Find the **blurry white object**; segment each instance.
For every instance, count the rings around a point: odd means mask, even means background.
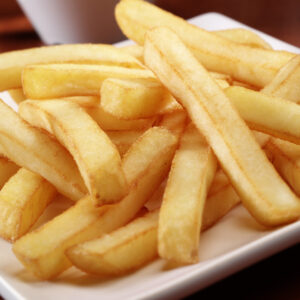
[[[104,43],[111,43],[119,41],[124,38],[117,26],[114,17],[114,7],[120,0],[18,0],[21,7],[42,39],[46,44],[69,43],[86,43],[90,42],[95,43],[99,42]]]

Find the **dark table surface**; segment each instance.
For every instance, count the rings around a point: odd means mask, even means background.
[[[300,250],[300,246],[297,245],[252,266],[221,281],[189,297],[197,299],[216,299],[220,297],[227,299],[278,299],[296,300],[300,299],[300,261],[299,256]],[[185,18],[189,18],[202,13],[214,11],[222,13],[252,27],[260,30],[280,39],[296,46],[300,47],[300,0],[255,0],[251,1],[229,0],[212,0],[208,1],[180,0],[157,0],[156,4]],[[0,52],[18,49],[22,49],[42,45],[41,41],[26,18],[21,15],[15,1],[11,0],[11,5],[9,5],[9,1],[0,3]]]

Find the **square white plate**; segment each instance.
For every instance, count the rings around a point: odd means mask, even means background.
[[[241,206],[236,208],[225,217],[216,225],[201,235],[200,256],[200,263],[172,270],[165,270],[163,260],[157,260],[138,271],[129,275],[111,280],[102,281],[97,278],[86,275],[73,268],[64,273],[61,277],[54,282],[40,282],[27,273],[12,253],[10,244],[0,239],[0,294],[8,300],[30,299],[35,300],[59,299],[70,300],[83,299],[87,300],[102,299],[175,299],[190,294],[211,284],[258,261],[300,242],[300,221],[274,230],[266,230],[256,223],[244,208]],[[194,24],[209,30],[213,30],[239,27],[250,28],[218,13],[208,13],[189,20]],[[255,31],[259,34],[275,48],[300,53],[299,49],[262,33]]]

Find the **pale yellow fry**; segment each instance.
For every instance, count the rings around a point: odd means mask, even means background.
[[[158,239],[158,249],[160,257],[182,264],[194,263],[198,261],[198,249],[203,210],[208,190],[215,173],[217,164],[216,159],[211,149],[206,142],[194,126],[188,126],[182,135],[179,148],[176,152],[172,164],[167,183],[159,216]]]
[[[282,67],[278,72],[271,82],[267,85],[261,91],[266,94],[269,95],[280,97],[293,102],[299,103],[300,101],[300,55],[293,58]]]
[[[1,156],[1,153],[0,156],[0,190],[3,186],[11,176],[12,176],[17,172],[19,168],[16,164],[5,157]]]
[[[120,2],[116,7],[115,13],[118,24],[125,35],[139,44],[143,46],[145,39],[145,33],[149,30],[156,27],[163,26],[167,27],[176,33],[193,52],[197,59],[209,70],[231,75],[233,78],[256,86],[263,87],[271,81],[279,69],[291,59],[295,54],[282,51],[278,51],[255,48],[235,43],[209,32],[188,23],[184,20],[153,5],[145,1],[135,0],[126,0]]]
[[[300,196],[300,145],[298,145],[285,141],[278,139],[272,138],[267,144],[265,148],[273,164],[280,174],[286,180],[296,193]]]
[[[60,98],[62,100],[69,101],[78,105],[84,108],[91,108],[98,107],[100,103],[100,97],[98,96],[74,96],[70,97],[66,97]],[[57,100],[57,98],[53,98],[55,99],[44,99],[47,100]]]
[[[257,34],[250,30],[242,28],[232,28],[234,29],[229,29],[213,31],[211,32],[217,35],[227,39],[234,42],[252,47],[254,47],[266,49],[272,49],[272,47],[262,38]]]
[[[13,88],[19,88],[22,86],[21,79],[21,73],[24,67],[34,64],[59,63],[97,64],[113,65],[117,65],[130,68],[143,68],[139,61],[132,56],[117,48],[109,45],[77,44],[79,45],[65,45],[42,47],[8,52],[0,55],[0,91]]]
[[[164,115],[162,118],[159,123],[159,126],[166,128],[172,132],[174,134],[179,137],[184,129],[187,122],[187,116],[186,112],[182,110],[183,111],[176,111],[172,113]]]
[[[28,100],[20,104],[19,109],[19,113],[27,122],[36,127],[44,129],[55,136],[69,151],[75,160],[89,192],[94,199],[96,204],[101,205],[115,202],[120,200],[127,192],[127,185],[121,165],[121,159],[118,150],[105,133],[89,115],[80,107],[72,102],[61,100],[42,101]]]
[[[87,108],[86,111],[98,124],[103,130],[127,131],[130,130],[143,130],[147,129],[152,126],[155,120],[155,118],[140,119],[134,120],[122,120],[117,118],[112,115],[105,112],[101,106],[96,107],[92,108]]]
[[[14,101],[14,102],[18,104],[26,99],[25,94],[24,96],[23,89],[21,88],[14,88],[16,89],[11,89],[7,90],[7,92],[9,95]]]
[[[131,170],[123,169],[127,178],[133,178],[132,182],[128,181],[130,185],[130,193],[118,203],[113,205],[109,205],[96,208],[89,197],[84,198],[78,202],[72,207],[37,230],[30,233],[19,239],[14,245],[13,249],[19,260],[31,271],[38,277],[44,279],[53,278],[69,267],[70,263],[64,253],[66,249],[79,243],[95,238],[112,231],[128,223],[142,207],[156,189],[167,174],[177,143],[177,139],[170,133],[166,130],[161,128],[151,128],[144,135],[148,143],[149,135],[153,135],[160,140],[159,147],[153,148],[151,154],[145,162],[144,166],[140,166],[140,171],[134,179],[131,174]],[[136,142],[141,146],[134,145],[127,159],[133,159],[129,156],[141,156],[144,142],[143,137]]]
[[[9,179],[0,192],[0,236],[12,242],[24,235],[36,221],[43,212],[48,204],[53,200],[57,190],[47,181],[39,175],[25,169],[26,168],[21,168],[18,172]]]
[[[266,133],[279,138],[287,140],[294,143],[300,144],[300,106],[294,103],[278,97],[269,96],[262,93],[241,87],[230,87],[224,91],[226,95],[234,105],[243,119],[247,122],[248,126],[252,129]]]
[[[78,245],[71,248],[67,251],[67,255],[74,265],[85,272],[100,275],[121,275],[139,268],[150,261],[156,258],[158,255],[157,251],[158,247],[157,239],[158,223],[158,211],[153,211],[138,219],[136,219],[127,225],[113,232],[98,239],[92,240]],[[205,230],[214,224],[240,202],[239,198],[229,183],[228,185],[218,192],[207,199],[204,210],[201,231]]]
[[[150,71],[142,69],[133,69],[117,66],[95,65],[67,64],[52,64],[48,65],[34,65],[26,67],[23,71],[22,78],[23,89],[27,98],[36,99],[42,99],[62,97],[73,96],[99,96],[101,84],[107,78],[119,78],[128,79],[132,78],[153,79],[154,75]]]
[[[195,125],[203,134],[214,151],[224,170],[225,170],[247,209],[259,222],[269,226],[274,226],[296,220],[300,215],[300,201],[280,177],[255,140],[251,132],[220,88],[216,85],[207,72],[172,31],[166,28],[157,28],[148,33],[145,45],[145,62],[156,74],[161,81],[180,102],[184,106]]]
[[[164,98],[165,90],[161,84],[155,80],[129,80],[110,78],[105,80],[102,85],[100,94],[101,98],[101,106],[106,112],[120,119],[138,119],[152,117],[159,111]]]
[[[87,192],[77,167],[73,159],[66,149],[50,136],[31,126],[26,122],[6,104],[0,100],[0,152],[18,165],[30,170],[35,173],[39,174],[53,184],[60,193],[73,200],[78,200],[84,196]]]
[[[118,150],[121,156],[125,154],[131,146],[144,132],[144,130],[139,130],[133,131],[135,130],[131,131],[106,131],[106,133],[113,143],[114,143]]]
[[[126,46],[120,48],[122,51],[134,57],[140,61],[142,64],[143,62],[143,47],[140,46],[136,44],[132,45]]]

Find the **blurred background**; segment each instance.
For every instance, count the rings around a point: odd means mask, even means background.
[[[155,4],[184,18],[189,18],[207,12],[218,12],[296,46],[300,47],[300,0],[254,0],[250,1],[236,0],[212,0],[206,1],[184,0],[154,0]],[[232,299],[300,299],[300,263],[299,256],[300,246],[298,245],[232,276],[192,296],[191,298],[214,299],[220,296]],[[39,46],[44,44],[32,25],[23,13],[16,0],[0,0],[0,52]],[[103,26],[104,18],[100,16],[100,12],[94,10],[99,25],[105,28],[106,36],[99,38],[98,42],[114,42],[124,39],[121,34],[108,26]],[[54,2],[62,4],[71,1],[74,7],[76,1],[84,2],[85,6],[91,1],[101,3],[107,0],[18,0],[24,4],[37,1],[34,10],[38,5],[42,6],[47,2]],[[50,18],[50,10],[44,9],[49,18],[40,15],[46,25],[51,29],[51,22],[57,23],[59,16]],[[65,16],[63,12],[59,17],[74,16],[68,9]],[[89,22],[89,18],[79,20],[85,24]],[[111,15],[106,14],[106,18],[111,18],[113,14],[111,11]]]
[[[232,0],[215,0],[205,1],[183,0],[154,0],[155,4],[176,14],[185,18],[189,18],[207,12],[219,12],[248,25],[294,45],[300,47],[300,0],[254,0],[250,1]],[[42,45],[42,41],[27,18],[24,15],[16,0],[0,0],[0,52],[16,49],[22,49]],[[51,29],[51,21],[56,27],[60,17],[66,19],[77,12],[85,10],[89,3],[103,3],[107,0],[49,0],[18,0],[23,4],[23,8],[30,3],[33,3],[31,7],[27,8],[27,15],[39,6],[44,8],[45,16],[40,14],[40,19],[43,18],[45,26]],[[96,42],[108,42],[112,43],[124,39],[121,34],[117,32],[115,27],[110,28],[105,23],[105,35]],[[50,7],[44,4],[48,3],[58,3],[63,6],[67,2],[71,3],[74,10],[70,12],[70,9],[65,9],[65,13],[60,14],[54,12],[54,17]],[[98,18],[99,26],[105,21],[102,14],[94,9],[91,13],[94,18]],[[80,29],[93,18],[84,17],[86,18],[77,18],[81,21]],[[75,10],[75,6],[83,2],[85,6]],[[95,42],[95,32],[90,41]],[[112,16],[105,14],[106,19]]]

